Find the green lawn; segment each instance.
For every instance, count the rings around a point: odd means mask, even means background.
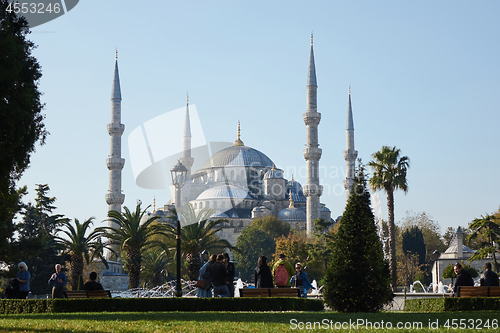
[[[345,314],[329,312],[269,312],[265,313],[205,312],[188,313],[184,312],[124,313],[88,313],[0,315],[0,332],[158,332],[259,332],[334,331],[370,332],[375,330],[367,328],[365,323],[369,322],[380,332],[392,331],[417,332],[439,332],[449,330],[444,326],[448,320],[450,331],[461,332],[477,332],[480,324],[482,331],[499,332],[500,312],[486,312],[420,313],[387,312],[375,314],[358,313],[354,314]],[[437,321],[440,329],[429,328],[429,324]],[[306,328],[308,322],[312,325],[316,322],[316,330]],[[397,328],[397,322],[403,325],[402,329]],[[387,329],[388,323],[392,325],[393,329]],[[452,329],[452,324],[456,324],[457,329]],[[489,330],[485,325],[488,320]],[[301,322],[305,327],[300,329]],[[469,328],[461,329],[461,325]]]

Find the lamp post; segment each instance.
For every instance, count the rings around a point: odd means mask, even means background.
[[[181,227],[179,218],[181,203],[181,189],[184,185],[186,181],[188,169],[181,163],[179,159],[177,163],[170,171],[171,173],[172,183],[176,189],[175,196],[175,201],[177,217],[177,224],[176,247],[176,251],[177,267],[176,288],[175,297],[182,297],[181,274]]]
[[[439,263],[438,258],[439,260],[440,251],[436,250],[434,252],[433,250],[433,255],[437,255],[437,259],[435,260],[436,268],[436,286],[438,286],[440,280],[439,277]]]

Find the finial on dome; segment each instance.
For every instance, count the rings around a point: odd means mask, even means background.
[[[237,140],[234,142],[233,146],[244,146],[244,144],[240,138],[240,123],[238,120]]]
[[[294,178],[292,173],[291,181],[294,181]]]
[[[153,204],[153,214],[156,213],[155,202],[155,197],[154,195]]]
[[[292,196],[292,190],[290,189],[289,195],[289,199],[290,205],[289,203],[289,208],[294,208],[294,202]]]
[[[188,92],[186,92],[187,98],[187,104],[189,104],[189,97]]]
[[[273,162],[272,169],[270,170],[275,170],[275,164]]]

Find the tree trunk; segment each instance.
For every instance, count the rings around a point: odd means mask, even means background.
[[[83,273],[83,256],[81,255],[75,255],[71,256],[71,286],[72,290],[78,290],[78,286],[79,278]]]
[[[129,271],[129,288],[130,288],[134,289],[139,287],[140,278],[141,258],[141,251],[136,249],[130,250],[131,249],[127,250],[127,264]]]
[[[394,199],[393,190],[389,190],[387,193],[388,217],[389,244],[390,253],[389,254],[389,260],[391,275],[391,280],[393,291],[397,290],[396,289],[397,283],[397,273],[396,250],[395,232],[394,211]]]

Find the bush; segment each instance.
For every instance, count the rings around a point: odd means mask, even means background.
[[[189,312],[212,311],[322,311],[324,307],[323,301],[315,299],[289,298],[281,298],[274,298],[104,298],[82,299],[59,299],[37,300],[0,300],[0,313],[5,314],[29,313],[92,312],[139,312],[182,311]]]
[[[384,262],[382,245],[378,237],[373,215],[370,205],[370,195],[367,190],[363,164],[360,164],[342,220],[339,228],[334,237],[331,257],[325,277],[324,294],[325,303],[335,310],[341,312],[375,312],[381,310],[384,305],[393,299],[393,294],[390,285],[390,276],[388,264]]]
[[[446,298],[433,298],[411,299],[405,301],[404,310],[412,312],[439,312],[470,311],[500,311],[500,298],[486,297],[454,298],[448,297]]]

